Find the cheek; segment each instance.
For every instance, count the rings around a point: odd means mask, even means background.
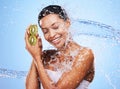
[[[68,30],[67,26],[63,26],[65,27],[61,28],[61,32],[64,34],[68,34]]]
[[[68,30],[64,32],[64,39],[67,40],[69,36],[69,34]]]
[[[49,41],[48,40],[48,35],[46,35],[48,34],[44,35],[45,40]]]
[[[68,30],[64,29],[63,30],[62,32],[61,30],[61,34],[65,36],[66,37],[68,33]]]

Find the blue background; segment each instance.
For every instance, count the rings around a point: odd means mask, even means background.
[[[37,18],[38,14],[41,10],[43,8],[47,5],[52,4],[58,4],[63,6],[69,14],[70,18],[75,19],[85,19],[99,22],[110,25],[116,29],[119,30],[120,26],[120,1],[118,0],[0,0],[1,4],[0,2],[0,68],[4,68],[9,70],[28,71],[31,63],[31,59],[32,59],[28,52],[26,51],[25,47],[24,36],[26,28],[31,24],[37,23]],[[25,89],[25,78],[0,78],[0,89]],[[98,89],[103,89],[102,87],[103,86],[96,88]],[[42,35],[41,31],[39,29],[39,33]],[[105,86],[104,89],[109,89],[107,87],[105,88]],[[90,89],[95,89],[94,87]],[[100,84],[98,83],[97,83],[98,85]],[[118,89],[118,88],[119,87],[115,88]],[[119,86],[120,86],[120,85],[116,85]]]

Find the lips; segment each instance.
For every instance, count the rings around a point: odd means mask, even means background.
[[[51,41],[51,42],[56,45],[57,44],[59,44],[61,38],[59,37],[56,38]]]

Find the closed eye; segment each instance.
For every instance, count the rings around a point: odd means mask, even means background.
[[[59,28],[59,24],[55,23],[52,25],[52,29],[57,30]]]
[[[56,26],[52,27],[53,29],[57,30],[59,27],[60,26]]]
[[[42,29],[44,34],[47,34],[48,33],[48,29]]]

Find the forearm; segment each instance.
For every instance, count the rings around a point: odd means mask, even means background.
[[[39,86],[40,83],[38,79],[38,76],[35,64],[33,63],[35,62],[32,62],[31,67],[28,74],[26,78],[26,89],[40,89]]]
[[[95,73],[94,64],[93,65],[90,70],[89,70],[87,74],[84,78],[86,80],[90,82],[92,82],[94,78]]]
[[[57,83],[56,86],[62,89],[74,89],[81,83],[79,82],[83,82],[81,81],[85,78],[84,77],[86,74],[89,68],[84,68],[83,68],[82,64],[81,67],[80,65],[78,69],[78,67],[74,68],[76,67],[72,68],[72,70],[70,70],[70,71],[63,74],[61,78]],[[89,65],[87,66],[89,67]],[[80,71],[80,69],[81,69],[81,70]]]
[[[79,58],[82,58],[78,56],[76,59],[75,63],[70,71],[63,74],[59,81],[57,82],[56,86],[60,87],[58,88],[67,89],[75,89],[82,81],[93,64],[94,58],[92,53],[91,52],[90,50],[88,53],[88,54],[83,57],[82,61],[80,61],[81,59]]]
[[[33,58],[37,59],[36,60],[36,64],[35,62],[37,68],[40,80],[44,88],[45,89],[58,89],[54,87],[56,86],[53,85],[55,85],[52,80],[51,80],[46,72],[42,63],[41,57],[39,56]]]

